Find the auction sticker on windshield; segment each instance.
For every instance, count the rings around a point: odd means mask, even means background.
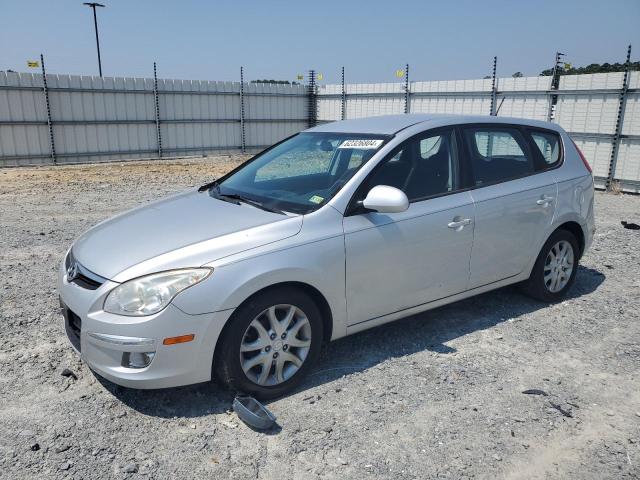
[[[383,140],[378,139],[349,139],[342,142],[342,144],[337,148],[344,149],[348,148],[353,149],[378,149],[383,142]]]

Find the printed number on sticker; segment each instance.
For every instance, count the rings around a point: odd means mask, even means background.
[[[383,140],[377,139],[352,139],[343,141],[341,145],[337,148],[343,149],[347,148],[358,149],[377,149],[383,142]]]

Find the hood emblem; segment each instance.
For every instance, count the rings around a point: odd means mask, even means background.
[[[73,260],[72,262],[68,267],[66,271],[67,275],[67,281],[70,282],[77,278],[78,276],[79,271],[77,263]]]

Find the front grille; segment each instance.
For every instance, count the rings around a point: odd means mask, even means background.
[[[71,265],[75,263],[77,271],[75,277],[68,281],[89,290],[95,290],[101,286],[104,283],[105,279],[83,267],[74,257],[72,251],[70,251],[65,260],[65,268],[68,272]]]
[[[83,275],[84,274],[79,274],[72,282],[83,288],[91,290],[95,290],[101,286],[102,284]]]
[[[77,351],[81,351],[81,342],[80,340],[81,336],[82,322],[80,317],[73,312],[61,301],[61,308],[65,323],[65,330],[70,341]]]

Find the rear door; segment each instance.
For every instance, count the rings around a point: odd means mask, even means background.
[[[540,171],[539,167],[540,155],[531,139],[529,132],[519,126],[488,124],[462,127],[471,192],[475,205],[475,220],[474,241],[471,255],[469,288],[474,288],[518,275],[526,268],[530,260],[538,254],[536,250],[551,225],[556,204],[557,188],[552,170]]]
[[[408,210],[400,213],[387,213],[348,211],[344,219],[346,262],[346,290],[349,325],[356,325],[385,315],[461,292],[466,288],[469,274],[469,261],[473,237],[473,203],[469,192],[460,190],[456,136],[453,129],[442,129],[421,134],[404,142],[376,167],[364,182],[356,195],[356,200],[363,199],[375,185],[389,185],[403,190],[411,201]]]

